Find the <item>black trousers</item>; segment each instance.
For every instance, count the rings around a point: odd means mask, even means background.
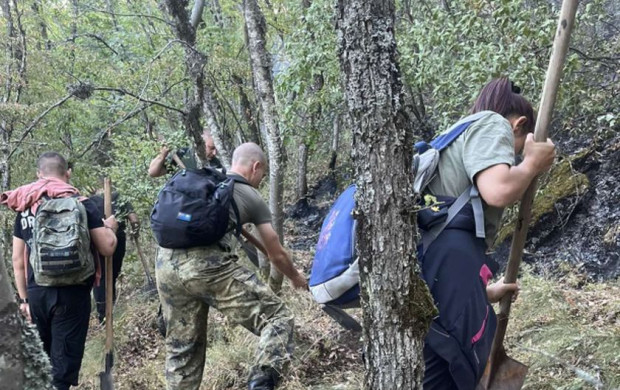
[[[79,373],[84,352],[86,337],[88,329],[91,308],[90,287],[83,286],[71,286],[69,287],[37,287],[28,290],[29,304],[33,321],[37,328],[45,350],[50,358],[52,369],[52,384],[59,390],[68,390],[71,385],[77,386]]]
[[[423,390],[454,390],[458,389],[451,375],[448,362],[435,353],[428,345],[425,345],[423,352],[425,361],[425,371],[423,383]]]
[[[115,302],[117,297],[116,290],[116,281],[121,271],[123,261],[126,251],[126,236],[119,236],[116,249],[113,255],[113,272],[112,276],[113,282],[113,301]],[[106,297],[105,278],[105,266],[104,257],[101,257],[101,277],[99,286],[95,286],[93,289],[93,294],[95,299],[98,316],[101,322],[105,316]]]

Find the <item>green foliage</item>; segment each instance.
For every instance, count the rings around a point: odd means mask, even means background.
[[[275,75],[275,85],[283,127],[283,132],[288,139],[297,143],[301,141],[307,142],[312,153],[320,151],[322,145],[330,145],[332,122],[333,117],[341,111],[343,95],[340,89],[340,71],[338,63],[336,36],[333,26],[334,2],[324,0],[315,0],[306,10],[299,4],[289,6],[279,19],[287,28],[283,48],[276,59],[279,72]]]
[[[522,0],[504,1],[474,1],[452,2],[449,10],[438,4],[415,8],[412,21],[403,21],[399,29],[398,42],[401,55],[400,62],[405,81],[423,92],[434,120],[440,125],[437,129],[443,129],[465,112],[466,108],[473,100],[482,86],[493,77],[508,75],[523,88],[525,94],[531,99],[542,89],[552,41],[556,18],[548,2],[536,0],[531,7],[524,6]]]
[[[404,80],[416,91],[422,91],[430,118],[439,131],[464,114],[483,85],[493,77],[506,75],[522,87],[523,93],[536,107],[543,86],[552,46],[559,10],[554,4],[543,0],[528,2],[517,0],[489,1],[485,0],[469,0],[460,2],[449,2],[449,8],[438,2],[428,3],[410,10],[411,18],[401,17],[397,34],[401,69]],[[602,96],[609,96],[604,86],[614,72],[610,64],[599,63],[593,70],[593,61],[573,50],[568,54],[556,109],[563,116],[578,116],[610,110],[610,102]],[[600,29],[601,21],[606,19],[605,1],[593,0],[579,11],[575,30],[572,37],[571,47],[580,47],[587,53],[594,51],[613,57],[611,53],[618,52],[618,38],[606,39],[592,31]]]

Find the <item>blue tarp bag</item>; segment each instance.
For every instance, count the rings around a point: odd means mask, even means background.
[[[318,303],[324,303],[331,302],[339,304],[344,304],[359,298],[359,272],[355,255],[355,221],[351,213],[355,205],[354,194],[356,190],[356,185],[350,185],[338,198],[330,210],[323,223],[316,249],[309,285],[312,293]]]

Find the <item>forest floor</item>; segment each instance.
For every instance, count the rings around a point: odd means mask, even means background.
[[[575,269],[567,269],[563,277],[534,274],[531,267],[525,266],[520,281],[523,290],[513,308],[506,344],[509,355],[530,366],[524,389],[620,389],[620,284],[619,280],[602,283],[593,281],[585,274]],[[284,390],[360,389],[363,376],[361,355],[362,341],[358,335],[343,329],[321,311],[308,293],[293,291],[286,282],[281,296],[296,316],[296,352],[290,371],[280,388]],[[158,302],[156,295],[145,293],[141,265],[130,251],[119,285],[120,294],[115,310],[115,353],[114,376],[116,389],[165,389],[164,368],[165,347],[156,325]],[[203,389],[245,389],[248,370],[252,362],[257,338],[242,328],[229,323],[213,309],[209,314],[207,362],[203,378]],[[80,389],[99,389],[98,374],[103,368],[105,329],[97,324],[93,315],[81,376]],[[294,253],[296,262],[308,271],[312,258],[312,252],[296,249]],[[361,320],[360,310],[352,310],[352,315]]]
[[[620,389],[620,279],[615,277],[602,280],[599,274],[593,274],[584,266],[559,261],[552,269],[524,264],[520,276],[521,294],[513,306],[505,344],[508,354],[530,367],[524,389]],[[286,281],[281,296],[295,316],[296,349],[290,369],[279,390],[326,389],[355,390],[363,387],[362,341],[360,335],[344,330],[322,311],[307,292],[293,291]],[[164,341],[157,329],[157,294],[145,292],[142,266],[136,257],[134,248],[130,245],[119,284],[119,298],[115,307],[115,349],[114,380],[117,390],[132,389],[165,389],[164,371],[165,351]],[[247,374],[253,360],[257,338],[243,328],[231,324],[215,310],[209,312],[207,360],[201,390],[246,389]],[[291,249],[296,264],[309,274],[314,248],[322,221],[337,190],[334,182],[324,179],[314,188],[319,195],[288,208],[285,226],[287,246]],[[93,315],[81,372],[80,389],[99,389],[98,373],[103,369],[105,329],[98,325]],[[148,259],[154,259],[156,249],[144,246]],[[361,310],[349,310],[356,319],[361,320]],[[239,261],[251,268],[249,261],[242,256]]]

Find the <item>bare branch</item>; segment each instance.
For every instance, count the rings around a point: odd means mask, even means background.
[[[602,56],[598,57],[594,57],[590,56],[579,50],[573,47],[569,47],[569,50],[574,52],[581,56],[582,57],[588,60],[600,62],[611,62],[617,64],[620,62],[620,56],[610,57]]]
[[[156,16],[144,14],[126,14],[116,13],[111,11],[98,9],[91,7],[85,6],[84,8],[89,11],[102,13],[112,15],[116,17],[131,17],[146,18],[156,20],[164,23],[168,25],[173,25],[170,22],[162,18]]]
[[[11,157],[19,147],[23,141],[46,115],[55,108],[59,107],[63,104],[73,96],[73,94],[69,94],[64,97],[49,107],[36,118],[33,121],[26,129],[22,135],[13,149],[12,149],[7,158],[7,162]]]
[[[133,93],[120,88],[104,87],[95,87],[94,90],[105,91],[116,92],[121,94],[130,96],[140,101],[141,102],[162,107],[171,110],[175,111],[183,115],[187,113],[182,110],[165,104],[160,102],[147,99],[145,99]]]
[[[156,103],[148,101],[149,102],[145,102],[142,106],[137,108],[116,122],[110,125],[101,131],[99,133],[93,142],[86,147],[78,156],[78,158],[81,158],[94,146],[101,143],[101,142],[110,131],[114,128],[140,113]],[[186,80],[183,79],[170,85],[167,89],[162,92],[160,96],[165,96],[172,88]]]
[[[73,38],[66,40],[69,41],[73,41],[77,38],[81,37],[85,37],[92,38],[100,42],[116,55],[118,55],[118,52],[114,49],[100,36],[96,34],[92,33],[85,33],[83,34],[78,34],[73,37]]]
[[[99,145],[110,131],[111,130],[121,124],[132,118],[143,111],[153,105],[149,103],[145,103],[140,107],[129,113],[122,118],[116,122],[110,125],[106,128],[100,131],[94,140],[77,156],[77,160],[81,158],[95,146],[95,145]]]

